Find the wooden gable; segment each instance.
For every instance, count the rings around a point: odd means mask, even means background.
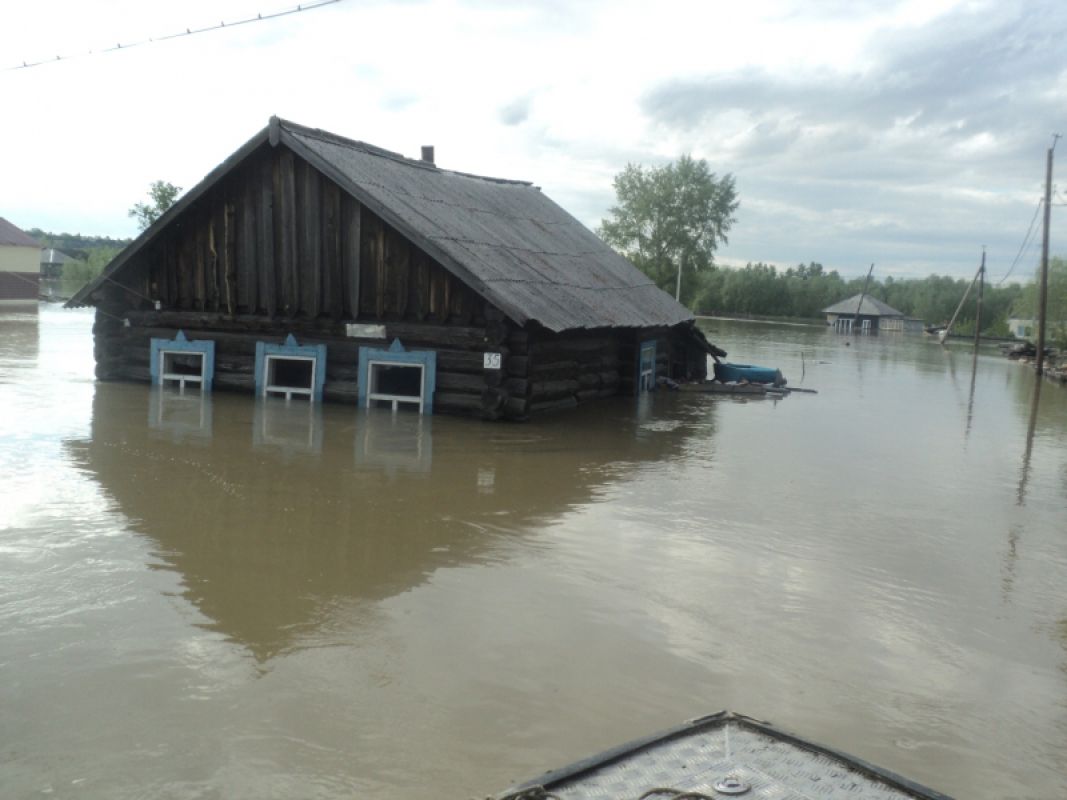
[[[484,301],[444,268],[318,170],[285,147],[262,146],[253,152],[161,230],[148,246],[135,255],[119,282],[144,303],[159,302],[161,309],[290,318],[376,321],[401,320],[465,324],[484,317]]]

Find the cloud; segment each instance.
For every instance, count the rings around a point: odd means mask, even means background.
[[[519,125],[529,119],[532,100],[532,96],[525,96],[516,99],[501,108],[498,117],[501,123],[507,126],[514,126]]]
[[[1036,198],[1049,134],[1064,124],[1067,72],[1051,55],[1060,51],[1067,31],[1067,4],[1042,2],[1023,5],[964,4],[920,24],[873,24],[860,56],[842,69],[825,64],[788,70],[750,65],[731,70],[675,77],[651,86],[640,99],[641,108],[660,135],[695,142],[736,174],[743,205],[728,250],[755,259],[792,261],[812,259],[833,263],[832,253],[867,261],[876,250],[918,271],[938,270],[988,242],[1009,258],[1032,210],[1031,186]]]
[[[737,111],[750,118],[749,139],[777,136],[777,144],[787,150],[803,146],[805,137],[846,129],[893,146],[900,143],[902,131],[921,141],[932,137],[945,146],[959,146],[982,136],[1001,142],[1015,153],[1034,140],[1024,133],[1033,127],[1042,141],[1063,112],[1063,98],[1048,89],[1057,76],[1049,73],[1050,55],[1058,51],[1067,27],[1067,6],[1047,4],[1035,14],[1033,6],[958,10],[921,29],[891,30],[874,36],[866,60],[845,73],[821,67],[785,75],[753,67],[732,73],[675,79],[661,83],[643,96],[642,107],[652,120],[667,127],[688,130],[714,124],[718,116]],[[761,153],[768,145],[748,144],[748,152]],[[782,129],[792,129],[791,140],[781,137]]]
[[[971,271],[952,261],[952,251],[970,252],[969,236],[1016,253],[1042,182],[1050,132],[1067,127],[1067,72],[1056,58],[1067,35],[1067,5],[1048,1],[996,4],[980,0],[778,0],[760,5],[708,0],[662,0],[653,7],[640,0],[525,0],[504,4],[483,0],[368,0],[115,53],[0,75],[10,108],[32,108],[40,97],[65,97],[64,116],[78,126],[10,125],[0,132],[0,146],[23,156],[9,165],[0,186],[0,210],[33,225],[117,234],[131,233],[125,211],[156,177],[191,186],[264,124],[270,113],[412,154],[422,142],[434,141],[441,163],[462,171],[528,179],[593,228],[613,203],[612,178],[629,163],[662,164],[686,152],[735,177],[743,205],[722,258],[832,262],[827,251],[841,253],[842,265],[865,261],[874,247],[910,260],[925,258],[931,270]],[[121,13],[101,17],[82,2],[20,5],[18,23],[0,29],[0,48],[15,59],[83,49],[120,38],[176,30],[219,15],[209,0],[159,8],[136,0],[115,0]],[[226,19],[263,11],[253,0],[232,0]],[[135,100],[100,105],[101,91]],[[59,32],[51,23],[57,15],[71,23]],[[63,180],[62,198],[44,190]],[[208,90],[220,82],[240,91]]]

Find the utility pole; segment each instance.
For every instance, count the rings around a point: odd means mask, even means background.
[[[984,268],[984,253],[982,265],[976,272],[972,281],[967,287],[963,296],[952,317],[944,329],[939,336],[939,342],[943,345],[950,334],[951,330],[971,291],[977,282],[980,274]]]
[[[986,257],[985,246],[983,246],[981,264],[979,270],[979,282],[978,286],[975,328],[974,346],[976,355],[980,340],[980,335],[982,319],[982,309],[984,282],[985,265]]]
[[[1038,375],[1042,375],[1044,367],[1044,354],[1046,334],[1047,297],[1051,195],[1051,188],[1053,165],[1053,153],[1060,134],[1054,134],[1052,146],[1047,150],[1046,183],[1044,201],[1043,236],[1041,270],[1039,282],[1038,305],[1038,332],[1037,351],[1035,368]]]
[[[874,263],[872,263],[867,274],[863,290],[861,293],[857,309],[853,321],[853,334],[858,333],[857,324],[859,322],[860,312],[870,281],[874,266]]]

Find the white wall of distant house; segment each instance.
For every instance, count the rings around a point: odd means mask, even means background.
[[[38,274],[40,269],[40,255],[41,251],[39,247],[5,245],[0,247],[0,271],[6,272],[29,273]]]

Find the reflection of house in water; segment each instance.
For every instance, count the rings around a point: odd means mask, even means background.
[[[154,431],[172,438],[175,442],[203,440],[210,440],[212,433],[212,397],[210,393],[202,392],[183,392],[158,386],[151,389],[149,395],[149,427]]]
[[[600,409],[579,410],[567,421],[508,429],[455,419],[419,420],[417,415],[364,414],[334,406],[320,420],[319,452],[312,458],[292,458],[282,449],[260,446],[251,434],[253,406],[238,396],[215,395],[211,435],[203,446],[190,447],[143,424],[145,395],[111,383],[95,386],[91,438],[68,443],[71,452],[108,493],[139,532],[155,542],[164,561],[183,576],[186,597],[223,632],[262,660],[298,646],[339,607],[353,603],[374,603],[418,586],[439,569],[481,562],[574,507],[590,503],[604,485],[631,476],[643,463],[671,458],[682,452],[693,425],[683,423],[657,431],[641,425],[625,403],[609,414]],[[694,422],[707,437],[709,407]],[[306,413],[307,404],[291,404]]]
[[[319,454],[322,449],[323,422],[321,405],[308,403],[292,403],[277,397],[265,397],[257,400],[254,406],[253,429],[253,445],[258,448],[271,448],[286,454],[302,453],[309,454]]]
[[[39,341],[40,336],[39,317],[36,308],[31,311],[23,309],[9,309],[0,310],[0,361],[3,369],[24,367],[29,368],[36,368],[40,348]]]
[[[429,472],[432,465],[432,419],[424,416],[392,413],[382,410],[371,409],[359,415],[355,439],[355,462],[360,465],[384,468],[389,471]]]

